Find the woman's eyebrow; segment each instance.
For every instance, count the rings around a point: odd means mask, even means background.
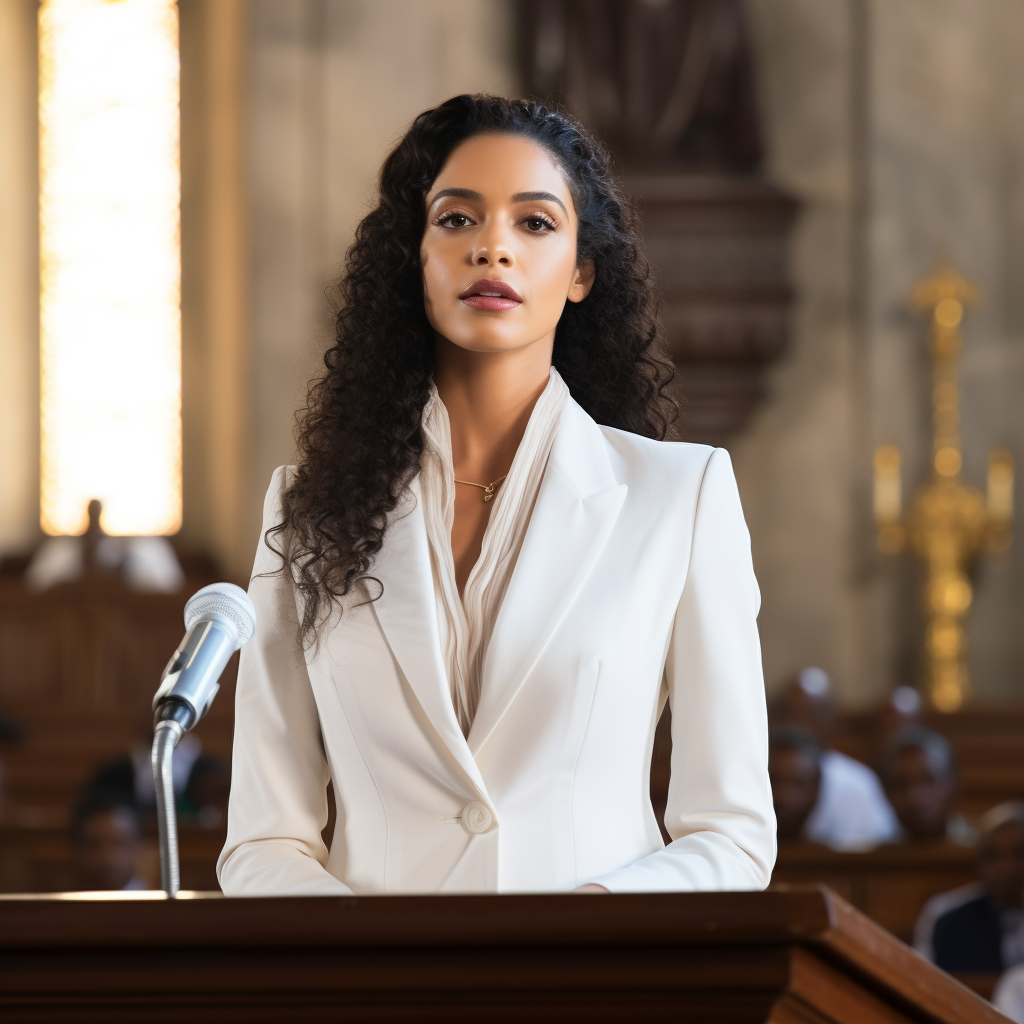
[[[542,191],[528,191],[514,194],[511,198],[512,203],[546,201],[555,202],[568,217],[568,212],[564,204],[558,197],[551,193]],[[430,202],[431,207],[443,198],[450,197],[474,201],[483,201],[484,196],[476,191],[464,188],[451,187],[439,191]]]
[[[482,201],[484,197],[482,194],[476,191],[463,188],[457,188],[453,187],[440,190],[433,198],[430,203],[431,207],[437,203],[441,198],[451,197],[474,201]]]
[[[544,201],[550,201],[556,203],[563,211],[568,216],[567,208],[558,197],[548,192],[538,191],[532,192],[523,192],[517,193],[511,197],[512,203]]]

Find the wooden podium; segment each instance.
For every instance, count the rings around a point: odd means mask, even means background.
[[[824,887],[798,886],[763,893],[227,899],[213,893],[193,893],[173,902],[145,893],[128,900],[98,893],[0,898],[0,1019],[6,1023],[51,1021],[232,1021],[435,1021],[440,1022],[541,1021],[842,1022],[961,1022],[1004,1021],[987,1003],[931,965]]]

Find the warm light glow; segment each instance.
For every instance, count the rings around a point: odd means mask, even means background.
[[[181,525],[181,469],[179,64],[177,6],[173,0],[45,0],[39,12],[41,234],[41,525],[50,534],[78,534],[86,528],[86,503],[96,497],[104,503],[102,526],[110,534],[169,534]]]
[[[936,471],[940,476],[949,477],[954,477],[958,475],[962,467],[962,457],[959,451],[953,446],[942,446],[934,455],[934,466]]]
[[[901,459],[899,450],[893,445],[882,445],[877,448],[874,455],[874,515],[877,523],[890,523],[899,521],[902,511],[902,499],[900,469]]]
[[[987,497],[988,514],[990,519],[1000,522],[1009,522],[1013,519],[1014,503],[1013,498],[1014,474],[1012,453],[1005,449],[996,449],[989,455],[988,466]]]

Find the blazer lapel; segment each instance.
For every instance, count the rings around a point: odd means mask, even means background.
[[[565,407],[528,529],[489,642],[485,660],[480,701],[467,742],[474,757],[482,748],[540,658],[590,574],[609,537],[628,489],[616,483],[607,455],[606,442],[595,422],[570,398]]]
[[[430,557],[417,476],[388,524],[383,545],[369,572],[383,584],[383,594],[371,605],[392,652],[429,720],[453,755],[482,795],[486,796],[485,784],[456,718],[440,646]]]

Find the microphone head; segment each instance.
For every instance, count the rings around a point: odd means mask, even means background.
[[[237,635],[236,649],[248,642],[254,633],[256,626],[256,613],[251,600],[246,592],[236,585],[222,582],[208,585],[197,592],[187,601],[184,612],[185,629],[190,630],[195,623],[205,616],[212,613],[228,619],[235,627]]]

